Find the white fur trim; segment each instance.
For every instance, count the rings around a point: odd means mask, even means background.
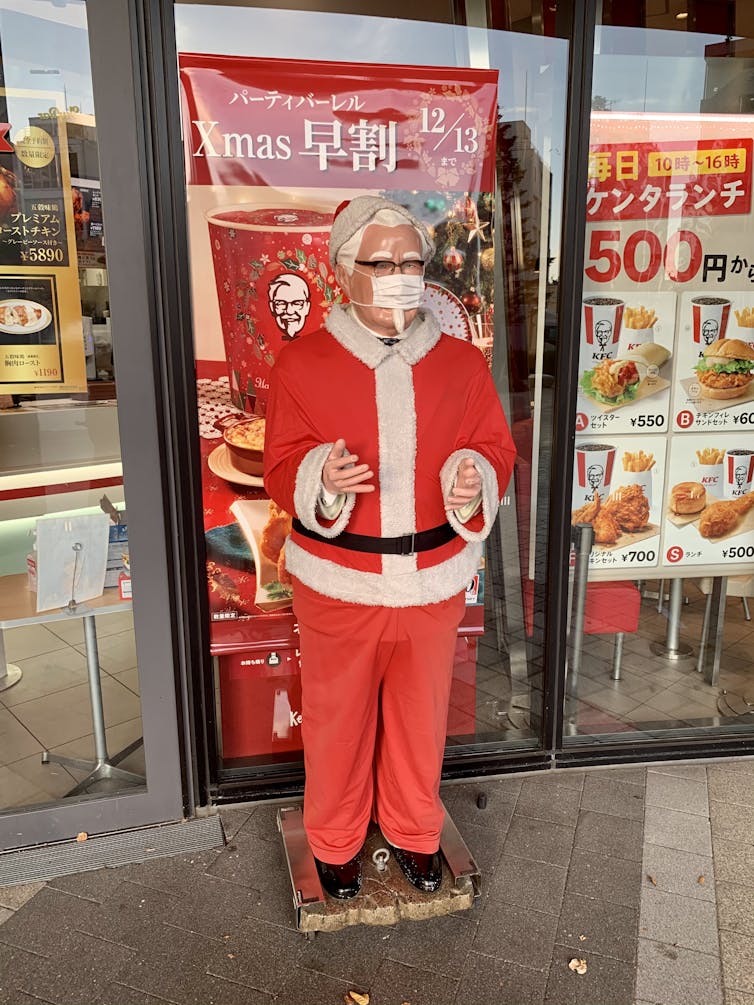
[[[464,589],[477,573],[482,552],[482,544],[477,542],[469,544],[458,554],[435,566],[411,571],[404,575],[388,575],[355,570],[309,553],[289,538],[286,544],[286,565],[289,571],[306,585],[323,595],[348,602],[367,605],[398,608],[436,603],[447,599]]]
[[[375,389],[377,410],[379,453],[380,515],[381,537],[395,537],[416,531],[415,495],[416,431],[415,397],[411,367],[395,352],[375,370]],[[416,569],[416,556],[382,555],[383,573],[401,575]]]
[[[322,469],[334,445],[328,442],[313,448],[306,454],[298,468],[294,490],[294,504],[298,518],[304,526],[326,538],[335,538],[347,525],[357,497],[355,493],[347,493],[343,507],[334,523],[329,526],[318,521],[318,502],[322,481]]]
[[[336,304],[331,309],[325,322],[325,327],[342,346],[360,361],[371,369],[375,369],[386,359],[395,354],[400,355],[408,364],[413,365],[425,356],[434,346],[440,338],[441,330],[433,314],[425,309],[420,309],[411,325],[406,330],[399,343],[392,347],[384,345],[379,338],[352,317],[347,306]]]
[[[453,511],[448,511],[448,521],[456,532],[467,542],[480,542],[485,540],[491,530],[499,509],[500,499],[496,472],[488,460],[476,451],[469,449],[462,449],[454,452],[446,461],[441,469],[440,478],[443,498],[447,497],[454,483],[459,464],[466,457],[471,458],[480,474],[482,483],[482,508],[484,524],[480,531],[471,531],[459,520]]]

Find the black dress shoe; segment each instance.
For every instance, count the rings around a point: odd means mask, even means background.
[[[405,876],[413,886],[422,892],[431,893],[439,889],[442,879],[442,868],[440,856],[437,852],[432,854],[409,851],[392,846],[392,851]]]
[[[339,899],[350,899],[356,896],[360,890],[362,881],[360,857],[356,856],[344,864],[332,864],[321,861],[315,857],[316,866],[323,887],[330,896]]]

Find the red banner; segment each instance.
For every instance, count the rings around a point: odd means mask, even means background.
[[[494,191],[498,71],[461,68],[420,67],[265,59],[211,55],[181,54],[179,60],[182,91],[188,184],[429,190]]]
[[[744,138],[685,142],[596,144],[590,148],[587,219],[591,221],[608,221],[660,219],[676,216],[681,217],[740,215],[750,213],[752,188],[752,140]]]

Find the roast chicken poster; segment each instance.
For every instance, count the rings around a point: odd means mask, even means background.
[[[9,122],[0,122],[0,394],[39,394],[84,392],[87,387],[65,114],[28,117],[28,108],[36,102],[40,109],[49,109],[53,94],[0,88],[0,108],[7,109]]]
[[[572,523],[591,522],[596,537],[589,563],[595,578],[619,578],[625,569],[649,567],[661,575],[681,575],[688,565],[697,574],[731,574],[750,570],[754,551],[754,229],[752,202],[753,117],[620,115],[606,112],[592,115],[572,511]]]
[[[264,428],[270,369],[284,344],[319,329],[331,307],[343,299],[327,255],[333,210],[344,200],[363,193],[393,196],[433,228],[452,218],[463,235],[463,247],[449,249],[441,267],[457,270],[471,253],[492,264],[493,238],[498,73],[492,70],[298,61],[184,53],[179,56],[185,163],[209,597],[216,639],[222,634],[218,622],[287,611],[291,604],[290,580],[285,567],[284,543],[292,519],[266,498],[263,490]],[[427,303],[448,333],[477,342],[486,356],[492,347],[457,296],[428,277]]]

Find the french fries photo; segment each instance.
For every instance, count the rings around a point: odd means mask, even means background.
[[[654,455],[651,453],[645,453],[642,449],[637,452],[625,451],[622,455],[622,460],[623,470],[629,472],[637,472],[651,470],[655,463]]]
[[[657,316],[654,310],[649,310],[642,305],[636,309],[626,305],[623,322],[625,327],[631,329],[646,329],[652,327],[657,321]]]
[[[754,328],[754,307],[745,307],[742,311],[736,310],[734,312],[739,326],[742,327]]]
[[[700,465],[716,465],[722,463],[725,453],[725,449],[709,448],[705,448],[695,451]]]

